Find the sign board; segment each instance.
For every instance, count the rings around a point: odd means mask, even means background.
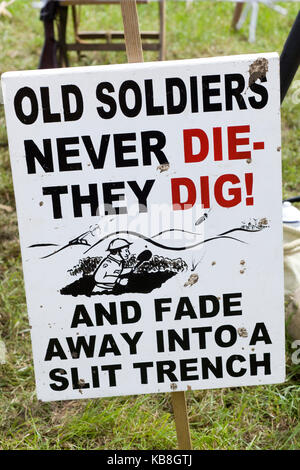
[[[44,401],[276,383],[284,380],[284,333],[281,180],[279,64],[277,53],[218,58],[40,71],[15,72],[4,74],[2,82],[17,209],[38,398]]]

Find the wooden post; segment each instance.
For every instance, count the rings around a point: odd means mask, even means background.
[[[159,59],[163,61],[164,59],[165,61],[165,46],[166,42],[165,35],[165,18],[166,14],[165,10],[166,10],[165,4],[165,0],[160,0],[159,3],[159,17],[160,25],[159,38],[160,48]]]
[[[139,62],[143,62],[143,55],[141,39],[137,12],[136,1],[134,0],[121,0],[121,5],[122,13],[124,28],[124,32],[128,62],[131,63]]]
[[[66,43],[66,30],[67,26],[68,10],[68,6],[60,6],[59,9],[60,20],[59,25],[59,38],[60,50],[59,63],[60,67],[67,67],[69,66],[68,59]]]
[[[237,2],[235,8],[232,21],[232,28],[235,29],[236,29],[236,26],[240,18],[244,5],[244,3],[242,2]]]
[[[175,419],[178,447],[179,450],[191,450],[192,448],[190,433],[189,425],[188,421],[186,399],[184,391],[178,392],[171,392],[173,410]]]
[[[132,63],[143,62],[143,54],[136,4],[136,0],[121,0],[121,5],[124,28],[124,32],[128,62]],[[177,434],[178,446],[179,450],[192,450],[187,411],[185,395],[185,392],[172,392],[171,394]],[[160,2],[160,12],[161,18],[164,17],[164,10],[165,6],[164,2]],[[162,50],[164,51],[164,31],[160,30],[160,40],[163,44]]]

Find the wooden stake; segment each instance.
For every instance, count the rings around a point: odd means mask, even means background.
[[[123,21],[127,56],[129,63],[143,62],[143,55],[141,39],[137,12],[136,1],[134,0],[121,0],[121,5]]]
[[[178,447],[179,450],[192,450],[192,446],[191,441],[190,432],[187,413],[187,408],[186,401],[185,392],[179,392],[171,392],[173,410],[174,412],[176,428]]]
[[[143,54],[136,4],[136,0],[121,0],[121,5],[124,28],[124,32],[128,62],[130,63],[143,62]],[[185,396],[185,392],[172,392],[171,394],[177,434],[178,445],[178,449],[183,450],[190,450],[192,449]],[[162,49],[164,52],[164,31],[160,30],[160,39],[162,43]],[[162,2],[160,6],[160,13],[161,17],[164,16],[164,2]]]
[[[232,28],[235,29],[236,29],[236,26],[240,18],[244,5],[244,4],[245,3],[241,2],[236,3],[236,4],[233,16],[232,23]]]

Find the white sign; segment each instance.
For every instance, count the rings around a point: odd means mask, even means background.
[[[285,374],[282,242],[279,61],[276,53],[207,59],[39,71],[5,73],[2,81],[15,192],[38,397],[44,401],[263,384],[282,382]]]

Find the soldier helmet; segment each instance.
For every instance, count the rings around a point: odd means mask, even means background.
[[[130,246],[132,243],[129,242],[125,239],[119,238],[115,238],[117,239],[112,240],[109,245],[106,251],[110,251],[122,249],[122,248]]]

